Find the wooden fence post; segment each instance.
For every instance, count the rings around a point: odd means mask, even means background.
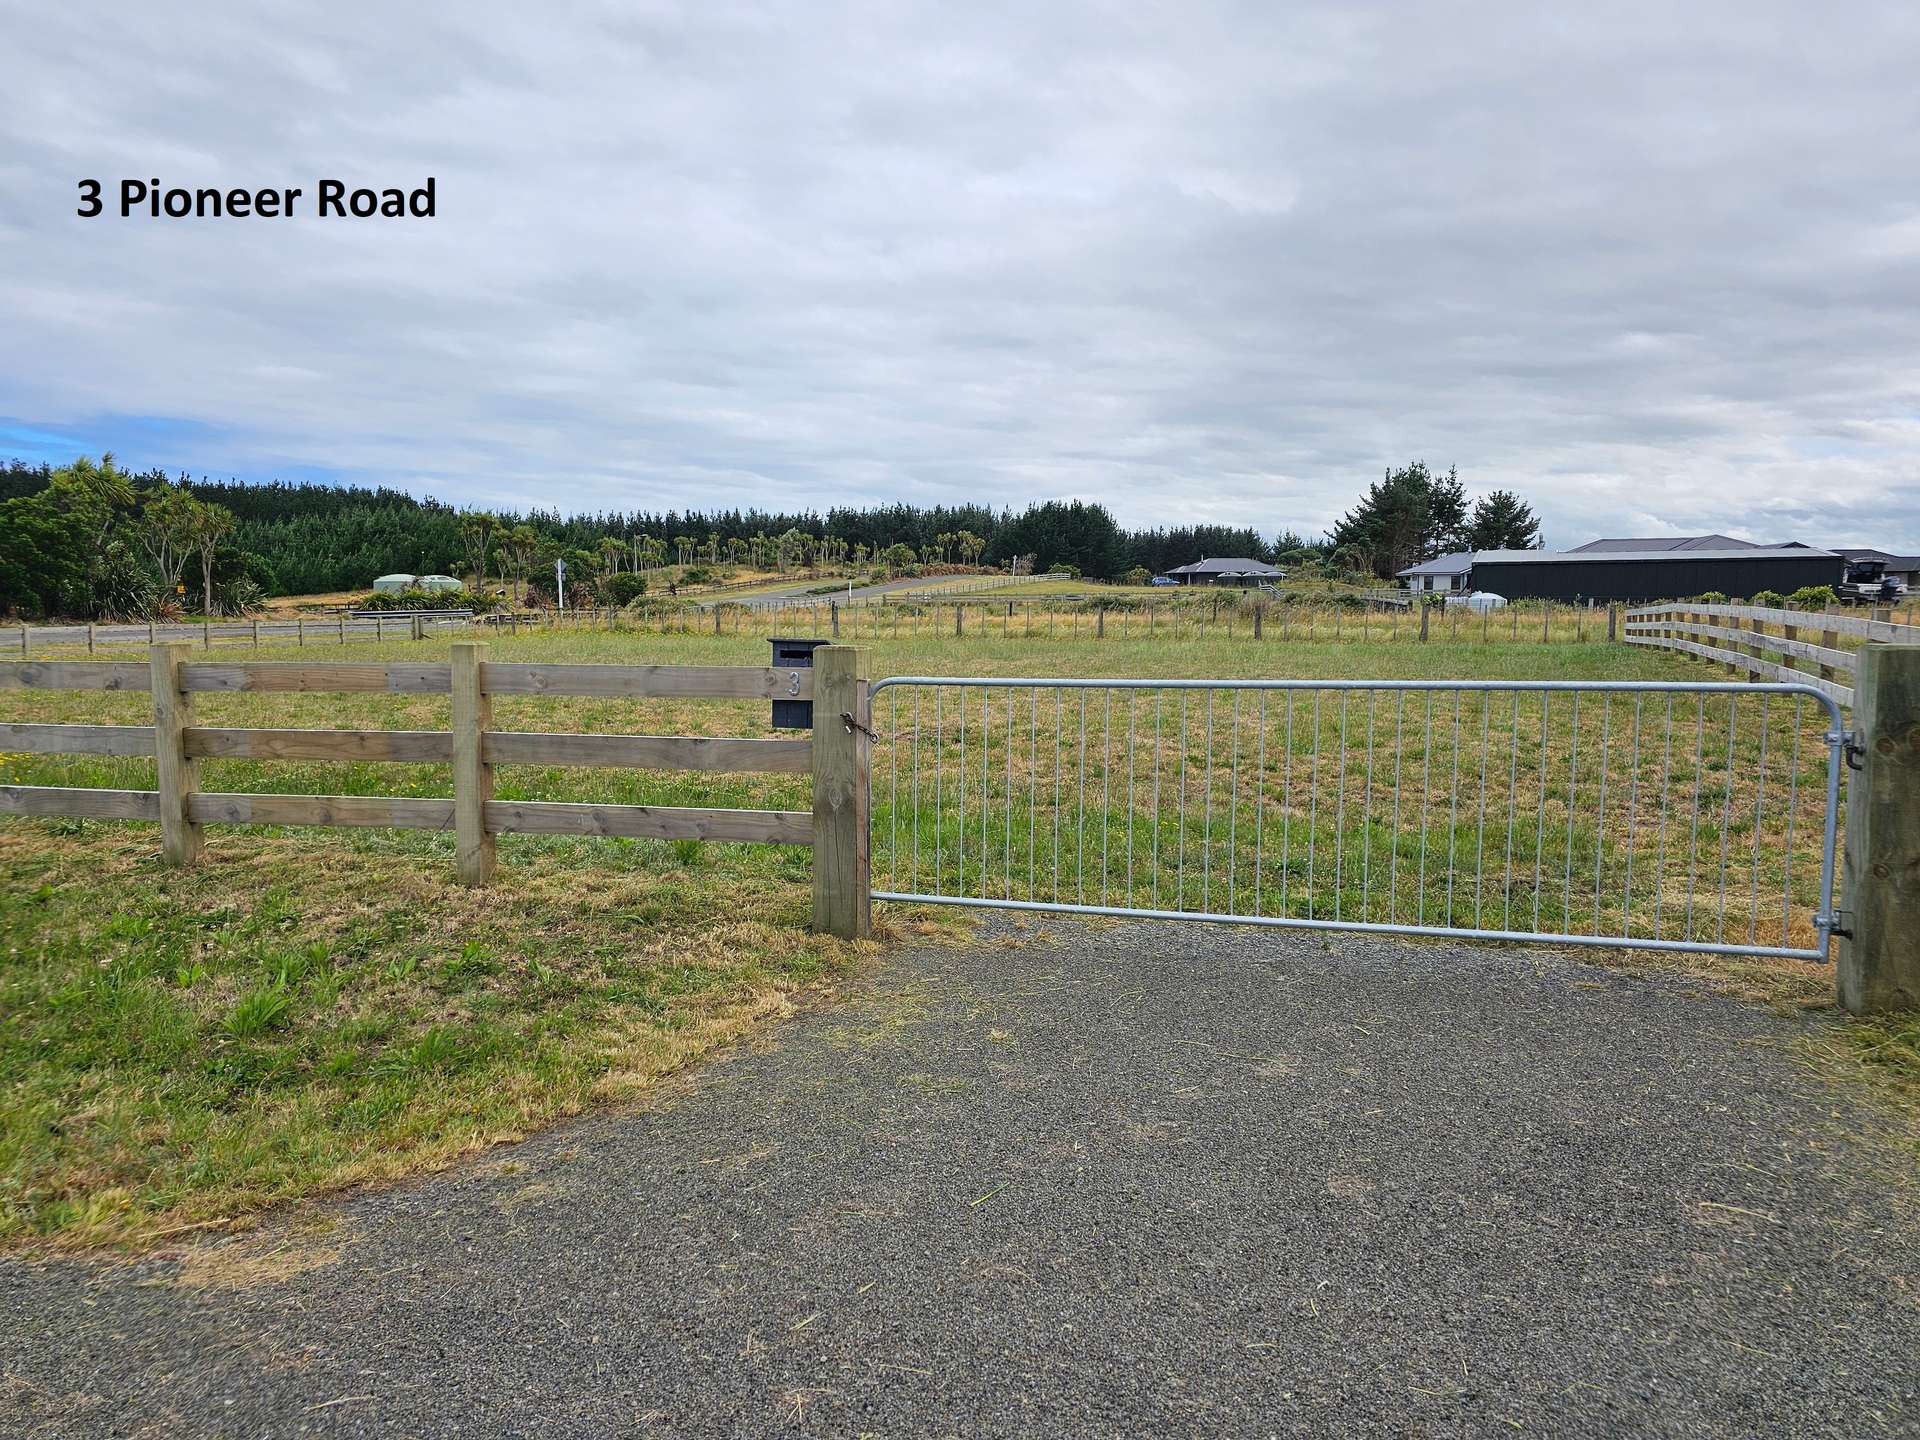
[[[831,636],[836,639],[840,636],[840,615],[837,601],[829,601]]]
[[[1420,617],[1419,640],[1425,644],[1429,638],[1430,619],[1432,607],[1423,600],[1420,603]]]
[[[1102,602],[1096,605],[1096,638],[1104,638],[1104,622],[1105,610],[1104,603]]]
[[[1256,601],[1253,614],[1253,638],[1257,640],[1262,639],[1263,619],[1264,606],[1262,602]]]
[[[486,646],[483,642],[463,641],[451,645],[451,718],[457,879],[466,886],[484,886],[493,875],[496,859],[495,839],[486,826],[486,806],[493,796],[493,772],[484,755],[485,734],[491,724],[491,702],[481,679]]]
[[[1851,1014],[1920,1009],[1920,645],[1867,644],[1859,650],[1854,677],[1853,718],[1861,739],[1860,768],[1849,775],[1841,905],[1850,934],[1839,946],[1837,976],[1840,1003]]]
[[[955,620],[954,633],[956,638],[962,637],[963,629],[963,607],[956,602],[955,609]]]
[[[189,816],[190,796],[198,790],[198,762],[186,757],[184,736],[193,719],[193,697],[182,689],[182,668],[191,649],[186,642],[166,642],[150,648],[158,804],[164,859],[170,864],[183,866],[195,863],[202,853],[202,830]]]
[[[867,686],[858,674],[862,653],[858,648],[830,645],[816,649],[813,659],[813,929],[845,939],[864,939],[870,934],[869,765]]]
[[[1608,609],[1607,638],[1610,643],[1618,641],[1619,608],[1616,602],[1609,602]]]

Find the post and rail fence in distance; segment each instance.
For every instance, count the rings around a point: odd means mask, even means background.
[[[1746,605],[1678,602],[1632,609],[1626,614],[1623,637],[1628,643],[1660,647],[1725,665],[1729,671],[1764,679],[1812,685],[1845,706],[1854,705],[1853,681],[1862,645],[1877,642],[1900,644],[1920,643],[1920,626],[1895,623],[1883,611],[1868,617],[1821,611],[1803,611]]]

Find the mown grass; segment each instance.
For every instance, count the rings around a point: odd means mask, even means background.
[[[857,952],[808,933],[810,859],[804,849],[503,836],[497,883],[481,892],[454,885],[451,836],[411,832],[216,827],[208,830],[207,863],[186,872],[165,869],[152,825],[7,820],[0,827],[0,1244],[132,1243],[240,1219],[264,1206],[340,1186],[407,1175],[585,1108],[627,1097],[787,1008]],[[1707,667],[1639,647],[1586,643],[1408,643],[1405,637],[1308,643],[1212,633],[1009,640],[976,626],[958,642],[948,634],[866,640],[870,674],[1700,679]],[[806,779],[513,766],[499,772],[500,797],[804,809]],[[764,704],[511,697],[495,700],[497,728],[728,735],[769,734]],[[198,724],[432,730],[447,725],[445,696],[216,694],[198,697]],[[564,632],[496,636],[494,659],[647,663],[765,663],[758,635]],[[449,794],[445,766],[205,761],[204,789],[410,795]],[[147,724],[148,700],[139,693],[0,691],[0,719]],[[0,755],[0,783],[152,786],[152,762],[106,758]],[[268,646],[259,658],[314,661],[430,658],[445,645],[397,641],[337,651]],[[1703,961],[1703,972],[1773,978],[1781,987],[1831,986],[1820,966]],[[895,927],[960,925],[959,914],[893,910]],[[1894,1043],[1872,1063],[1905,1065]]]

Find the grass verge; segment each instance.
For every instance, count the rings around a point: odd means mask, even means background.
[[[0,1121],[0,1244],[132,1244],[228,1224],[275,1202],[432,1168],[590,1106],[623,1100],[765,1020],[782,1015],[856,949],[809,932],[806,853],[765,847],[671,847],[658,841],[508,843],[497,886],[477,893],[448,884],[447,837],[253,830],[216,833],[203,868],[174,873],[156,863],[152,827],[39,821],[0,828],[1,1062],[6,1101]]]

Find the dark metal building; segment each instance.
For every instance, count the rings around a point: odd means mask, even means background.
[[[1787,594],[1806,586],[1840,584],[1846,563],[1838,553],[1794,546],[1719,550],[1596,551],[1484,551],[1474,554],[1470,580],[1472,590],[1492,592],[1510,599],[1548,599],[1567,602],[1591,600],[1634,602],[1684,599],[1712,591],[1743,599],[1765,590]]]

